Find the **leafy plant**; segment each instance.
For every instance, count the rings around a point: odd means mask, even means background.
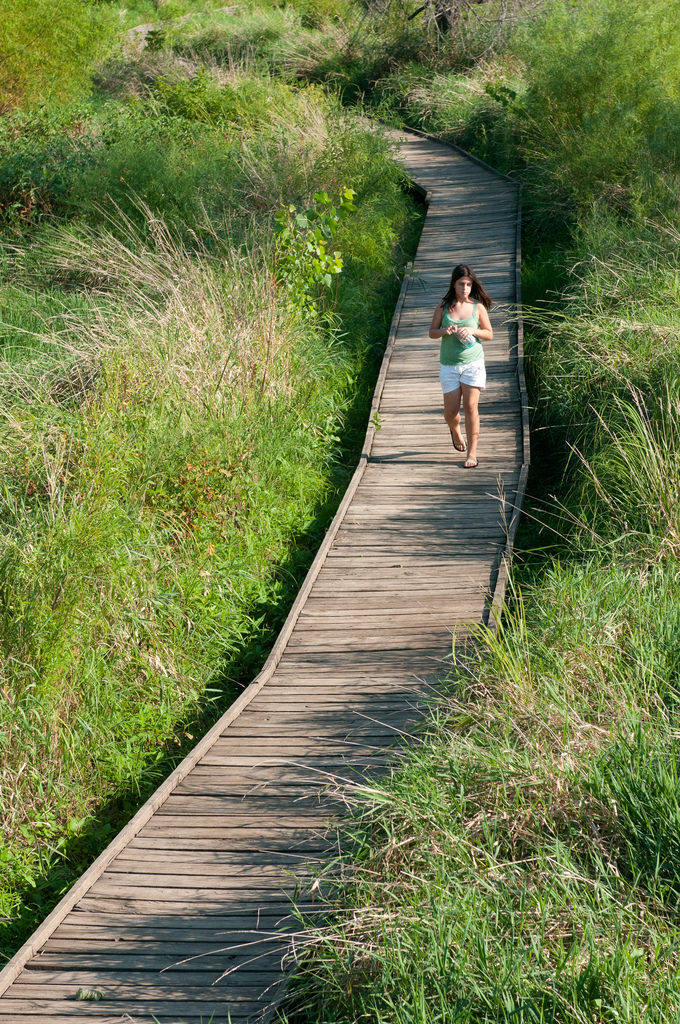
[[[353,201],[356,193],[350,188],[342,188],[337,207],[333,205],[327,193],[320,191],[314,194],[314,203],[302,213],[292,204],[275,215],[275,227],[279,242],[277,257],[277,274],[287,289],[294,303],[303,306],[313,306],[320,297],[321,289],[330,287],[333,276],[341,273],[343,266],[342,254],[338,251],[328,252],[327,243],[337,235],[338,227],[356,208]]]

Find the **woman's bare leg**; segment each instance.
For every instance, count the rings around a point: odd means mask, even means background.
[[[444,417],[451,432],[454,445],[459,445],[464,447],[465,443],[463,440],[460,428],[461,416],[460,417],[461,388],[459,387],[454,391],[443,394],[444,408]]]
[[[478,405],[481,389],[461,383],[465,423],[465,428],[468,452],[468,462],[474,462],[477,458],[477,447],[480,425],[478,409]]]

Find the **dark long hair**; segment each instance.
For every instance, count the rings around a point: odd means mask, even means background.
[[[447,292],[442,301],[444,308],[452,306],[457,300],[455,289],[455,284],[457,280],[463,277],[469,277],[472,282],[470,297],[475,301],[479,302],[489,311],[494,303],[469,265],[463,264],[459,264],[453,270],[449,287]]]

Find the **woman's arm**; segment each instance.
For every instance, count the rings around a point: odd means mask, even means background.
[[[493,332],[488,313],[485,307],[480,303],[478,306],[478,317],[480,326],[476,329],[471,329],[467,327],[460,327],[458,330],[459,337],[463,340],[469,339],[471,335],[480,340],[490,341],[493,337]]]
[[[452,325],[442,329],[441,325],[444,309],[444,304],[440,303],[436,308],[432,319],[429,331],[429,337],[434,340],[439,339],[446,335],[450,335],[456,332],[456,328]]]

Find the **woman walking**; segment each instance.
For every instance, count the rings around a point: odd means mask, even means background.
[[[441,365],[440,374],[444,403],[444,417],[450,429],[454,448],[463,453],[466,449],[460,430],[460,405],[462,396],[467,443],[467,458],[464,465],[469,469],[478,467],[477,446],[479,434],[479,421],[478,404],[480,394],[486,383],[483,349],[480,340],[492,340],[493,332],[488,314],[493,302],[469,265],[461,264],[454,268],[448,291],[434,312],[429,332],[430,339],[441,339],[440,360]]]

